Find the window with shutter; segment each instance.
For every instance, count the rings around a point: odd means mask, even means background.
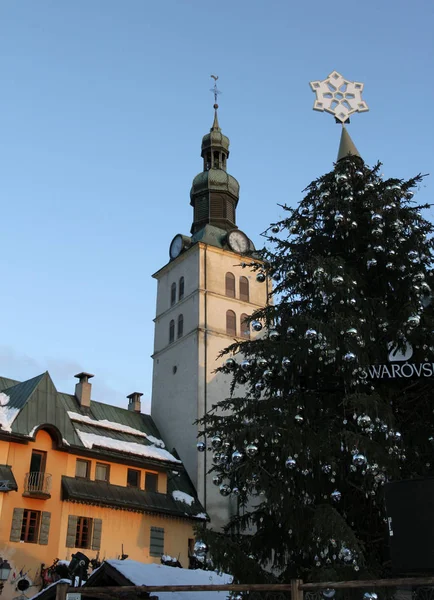
[[[236,316],[234,311],[230,310],[229,309],[226,313],[226,333],[231,336],[236,336]]]
[[[175,304],[176,302],[176,284],[174,281],[171,286],[171,306]]]
[[[24,509],[20,508],[14,508],[13,515],[10,536],[10,542],[19,542],[21,537],[21,533],[24,511]]]
[[[230,297],[235,298],[235,277],[231,272],[227,272],[225,278],[225,292],[226,296]]]
[[[41,517],[41,522],[39,536],[39,544],[44,545],[48,545],[49,532],[50,528],[51,518],[51,513],[49,512],[43,511]]]
[[[21,530],[20,541],[30,543],[36,543],[38,542],[40,526],[41,522],[41,511],[36,511],[32,510],[24,509]]]
[[[241,276],[239,281],[240,291],[240,300],[247,302],[249,302],[249,282],[246,276]]]
[[[77,522],[75,540],[75,548],[91,548],[91,541],[93,526],[93,519],[86,517],[78,517]]]
[[[151,527],[150,532],[150,556],[161,557],[164,553],[164,528],[155,527]]]
[[[66,547],[72,548],[75,547],[76,532],[77,528],[78,517],[74,515],[69,515],[68,519],[68,523],[66,539]]]
[[[91,549],[94,550],[100,550],[101,546],[102,528],[102,520],[100,519],[93,519],[93,529],[92,542]]]

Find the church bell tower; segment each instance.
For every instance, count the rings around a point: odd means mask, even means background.
[[[203,170],[194,178],[190,194],[190,203],[194,209],[190,236],[180,233],[173,238],[169,251],[169,262],[153,275],[158,282],[153,361],[152,415],[170,450],[175,449],[182,460],[214,527],[223,526],[236,506],[232,500],[219,494],[219,487],[214,485],[208,472],[212,466],[212,458],[209,452],[198,453],[196,448],[198,428],[195,423],[219,401],[229,395],[230,376],[214,372],[221,363],[219,353],[238,338],[247,338],[254,335],[244,321],[256,309],[265,306],[267,299],[267,283],[258,282],[250,269],[244,267],[254,260],[255,249],[251,239],[236,226],[236,211],[239,198],[239,183],[227,171],[229,152],[229,138],[222,133],[218,119],[218,106],[215,100],[213,126],[202,140],[201,151]],[[214,86],[215,98],[219,90]]]

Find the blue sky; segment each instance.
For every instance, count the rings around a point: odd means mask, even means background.
[[[434,3],[430,0],[366,0],[362,3],[276,0],[161,0],[152,2],[147,0],[2,0],[0,4],[0,45],[1,301],[0,374],[21,380],[49,370],[59,391],[73,392],[73,375],[82,369],[94,373],[94,399],[126,406],[126,394],[142,390],[147,407],[151,391],[153,332],[156,284],[151,275],[167,262],[169,242],[177,232],[189,233],[192,215],[188,197],[192,180],[201,169],[200,141],[212,124],[211,72],[220,75],[220,125],[232,142],[228,170],[242,185],[237,224],[259,245],[261,232],[281,214],[278,203],[296,204],[308,182],[331,169],[337,152],[340,130],[331,116],[312,111],[314,97],[308,81],[322,79],[335,69],[349,79],[365,82],[364,96],[371,112],[354,116],[349,131],[366,162],[383,161],[385,176],[409,177],[419,172],[433,172],[434,102]],[[419,201],[432,201],[432,176],[421,186]]]

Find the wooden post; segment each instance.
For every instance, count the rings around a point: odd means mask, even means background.
[[[56,587],[56,600],[66,600],[66,596],[69,588],[71,584],[69,582],[67,583],[58,583]]]
[[[304,582],[300,579],[292,579],[291,582],[291,600],[303,600],[304,594],[303,590],[301,588],[300,590],[300,585]]]

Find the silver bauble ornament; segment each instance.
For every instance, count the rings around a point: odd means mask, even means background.
[[[355,354],[351,352],[348,352],[344,355],[343,360],[346,362],[353,362],[356,360],[356,356]]]
[[[344,221],[344,217],[340,212],[336,213],[334,217],[334,221],[339,224],[343,222]]]
[[[232,458],[232,462],[236,463],[236,464],[241,462],[242,461],[244,456],[240,451],[236,450],[232,453],[231,460]]]
[[[206,543],[200,540],[198,540],[194,545],[194,554],[198,556],[202,556],[208,552],[208,547]]]
[[[348,181],[348,177],[346,174],[340,173],[342,174],[337,174],[335,177],[335,179],[337,183],[344,182]]]
[[[269,331],[269,339],[273,341],[277,341],[280,337],[280,333],[276,330],[274,329]]]
[[[371,419],[368,415],[364,414],[365,415],[360,415],[357,419],[357,423],[360,427],[364,428],[368,427],[371,423]]]
[[[262,323],[259,321],[255,320],[251,322],[252,329],[257,332],[261,331],[263,326],[262,327]]]
[[[424,280],[425,278],[425,276],[423,272],[418,272],[413,276],[413,280],[416,282],[420,282]]]
[[[305,339],[310,340],[316,339],[318,335],[317,331],[314,329],[309,328],[309,329],[306,330],[304,337]]]
[[[331,499],[335,502],[339,502],[341,499],[342,495],[340,491],[336,490],[334,490],[331,494]]]
[[[202,441],[201,441],[197,443],[197,450],[200,452],[204,452],[206,449],[206,444]]]
[[[348,337],[356,337],[358,334],[357,329],[353,328],[355,327],[349,327],[345,332]]]
[[[361,454],[358,453],[353,455],[353,464],[357,466],[363,466],[365,465],[367,461],[366,457],[362,454]]]
[[[296,464],[296,463],[295,459],[290,456],[290,457],[287,458],[285,464],[286,468],[291,469],[291,470],[295,468]]]
[[[370,268],[377,265],[377,260],[373,258],[371,259],[369,259],[366,264],[367,264],[367,268]]]
[[[291,366],[291,361],[288,357],[284,357],[282,360],[282,368],[287,369]]]
[[[294,334],[295,330],[294,327],[290,326],[287,329],[287,335],[291,335]]]
[[[342,285],[344,282],[344,280],[342,276],[339,275],[334,277],[333,276],[332,281],[333,285],[338,286]]]
[[[329,464],[324,464],[322,467],[322,471],[327,474],[331,473],[332,469],[332,466]]]
[[[234,487],[233,489],[232,487],[232,495],[237,496],[241,495],[240,494],[240,491],[238,487]]]
[[[257,359],[257,366],[262,369],[265,369],[268,365],[268,363],[266,359],[262,357]]]
[[[407,319],[407,323],[409,327],[415,327],[419,325],[420,323],[420,317],[417,315],[412,315]]]
[[[226,497],[231,493],[231,489],[227,484],[224,484],[220,485],[219,491],[222,496]]]
[[[250,458],[255,457],[258,452],[258,446],[254,444],[248,444],[245,450],[247,456]]]
[[[272,233],[276,234],[279,233],[280,229],[279,230],[279,226],[276,225],[272,227]]]
[[[265,388],[265,384],[264,382],[260,380],[261,381],[256,382],[255,386],[255,390],[259,392],[263,391]]]
[[[273,377],[274,374],[272,370],[270,369],[268,369],[263,372],[263,376],[265,380],[270,381]]]
[[[251,369],[252,365],[251,361],[248,359],[246,359],[241,362],[240,366],[243,371],[247,371]]]
[[[232,370],[235,369],[236,365],[236,363],[234,359],[233,358],[229,358],[225,361],[225,365],[227,368]]]
[[[334,589],[330,588],[327,588],[322,591],[322,596],[328,600],[330,600],[335,597],[336,592]]]
[[[265,281],[266,277],[264,273],[262,272],[258,272],[256,276],[256,281],[262,283]]]
[[[366,183],[365,188],[367,190],[371,190],[375,188],[375,184],[371,182],[367,182],[369,183]]]
[[[371,218],[372,222],[378,224],[382,222],[383,220],[382,214],[374,213]]]
[[[217,449],[221,447],[222,441],[221,437],[217,435],[215,436],[213,436],[211,440],[211,445],[213,449]]]
[[[376,237],[380,237],[383,233],[383,230],[380,228],[374,228],[371,233],[372,233],[372,235]]]
[[[222,482],[222,476],[220,475],[214,475],[212,480],[214,485],[219,486]]]
[[[302,415],[298,414],[296,414],[294,418],[295,423],[299,425],[303,424],[304,420],[304,417]]]

